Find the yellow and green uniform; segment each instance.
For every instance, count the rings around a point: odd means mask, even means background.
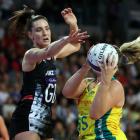
[[[106,113],[100,119],[96,120],[91,119],[89,116],[89,111],[92,103],[96,94],[98,87],[98,85],[96,85],[95,88],[91,89],[90,90],[90,86],[89,86],[85,89],[83,93],[79,99],[77,105],[79,113],[78,120],[79,139],[82,140],[127,140],[126,136],[120,128],[120,119],[122,115],[122,108],[120,107],[114,107],[111,109]],[[91,79],[86,82],[91,82]]]

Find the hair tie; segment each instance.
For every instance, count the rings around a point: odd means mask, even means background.
[[[24,9],[23,10],[24,12],[29,13],[32,15],[36,14],[34,13],[36,12],[32,9],[25,5],[23,5]]]

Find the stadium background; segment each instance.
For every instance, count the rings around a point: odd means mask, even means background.
[[[84,62],[86,57],[86,54],[90,46],[99,42],[105,42],[118,45],[136,38],[140,33],[140,0],[0,0],[0,113],[4,118],[6,122],[7,127],[9,128],[10,119],[13,112],[20,97],[19,92],[22,84],[21,61],[25,51],[30,47],[31,43],[29,40],[21,39],[16,39],[14,35],[12,36],[8,34],[8,19],[11,15],[13,11],[21,9],[23,4],[25,4],[31,7],[37,11],[37,13],[41,14],[47,17],[52,31],[52,39],[55,40],[67,34],[68,34],[68,27],[65,23],[60,13],[63,8],[67,7],[71,7],[77,18],[79,27],[83,30],[87,30],[91,37],[87,41],[86,43],[82,45],[80,52],[76,53],[65,59],[58,60],[56,64],[58,69],[57,70],[58,74],[57,103],[52,107],[53,114],[54,128],[53,132],[55,136],[55,140],[77,140],[77,133],[76,129],[77,121],[77,111],[73,100],[68,100],[63,97],[61,93],[62,88],[65,82],[73,73],[79,69]],[[121,66],[118,74],[117,75],[118,79],[122,82],[125,90],[126,100],[125,106],[123,112],[122,124],[122,128],[125,132],[129,140],[140,140],[140,95],[140,62],[136,63],[137,64],[126,66],[128,65]],[[88,74],[92,76],[92,73]]]

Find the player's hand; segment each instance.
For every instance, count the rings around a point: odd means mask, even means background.
[[[77,19],[73,12],[72,13],[72,9],[70,8],[65,8],[65,9],[61,11],[61,15],[62,15],[65,21],[68,25],[73,25],[77,24]]]
[[[75,32],[73,31],[71,32],[67,39],[68,42],[73,44],[78,43],[84,43],[85,42],[85,38],[86,40],[89,36],[87,32],[88,31],[80,32],[80,28],[79,30]]]
[[[101,71],[101,74],[102,82],[108,85],[111,83],[111,80],[114,75],[116,72],[118,68],[116,65],[115,60],[115,56],[111,54],[109,54],[107,58],[103,57],[103,64],[98,63],[100,67]]]

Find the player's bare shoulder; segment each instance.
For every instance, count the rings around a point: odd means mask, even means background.
[[[119,80],[115,79],[116,80],[112,80],[112,85],[115,87],[121,89],[119,90],[123,90],[123,86],[121,82]]]
[[[37,48],[32,48],[28,50],[27,50],[24,55],[22,63],[22,70],[25,71],[30,71],[34,69],[36,65],[36,63],[33,58],[34,53],[39,49]]]

